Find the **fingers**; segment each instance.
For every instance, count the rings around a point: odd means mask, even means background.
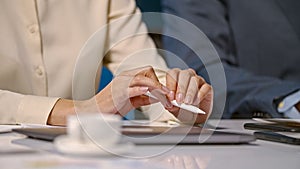
[[[114,79],[115,88],[114,86],[115,91],[119,91],[115,94],[119,95],[123,95],[118,98],[122,98],[121,100],[125,101],[129,99],[130,99],[133,104],[136,105],[142,105],[146,103],[149,104],[151,101],[151,103],[159,101],[166,107],[172,107],[172,105],[170,101],[166,98],[166,94],[168,94],[169,90],[165,86],[160,83],[157,77],[153,68],[149,66],[145,67],[144,67],[131,70],[123,72],[118,76]],[[152,95],[156,96],[156,100],[143,95],[148,91],[150,91]],[[149,99],[149,102],[146,102],[145,99]],[[128,90],[123,90],[126,89]],[[128,92],[123,92],[126,91]]]
[[[197,99],[196,99],[194,104],[199,104],[202,100],[206,98],[206,96],[212,92],[212,88],[209,84],[205,83],[206,84],[203,84],[197,94]]]
[[[133,72],[127,72],[126,76],[131,76],[132,79],[130,80],[129,91],[132,104],[134,107],[143,105],[153,103],[148,97],[142,96],[146,91],[150,91],[165,107],[168,110],[172,113],[178,118],[182,111],[183,119],[187,120],[187,115],[191,114],[193,120],[197,122],[201,122],[205,120],[209,115],[211,111],[212,99],[212,87],[208,84],[205,81],[202,77],[198,76],[194,70],[190,69],[183,70],[177,69],[172,69],[167,73],[166,78],[166,90],[164,87],[158,80],[152,67],[145,67],[138,70],[138,69]],[[183,103],[195,105],[203,110],[208,113],[205,115],[196,115],[190,112],[184,111],[174,106],[168,104],[171,100],[175,100],[180,103]],[[167,99],[165,96],[167,93]]]
[[[174,92],[174,95],[167,95],[170,100],[175,100],[180,103],[183,103],[196,106],[203,110],[208,114],[204,115],[200,115],[194,116],[194,114],[178,108],[174,106],[171,108],[167,108],[168,111],[172,113],[181,120],[189,120],[188,115],[190,115],[194,118],[189,118],[197,121],[195,122],[200,122],[206,119],[209,115],[211,111],[212,103],[212,92],[213,94],[212,88],[204,79],[196,74],[194,70],[190,69],[184,70],[177,69],[173,69],[168,72],[166,77],[167,81],[166,85],[170,90]]]
[[[131,98],[134,97],[142,95],[146,93],[149,89],[149,87],[141,86],[142,87],[137,86],[139,87],[132,87],[128,88],[129,97]]]
[[[201,91],[204,85],[211,86],[207,84],[203,78],[198,76],[195,76],[191,78],[188,90],[187,91],[186,97],[184,102],[187,104],[191,104],[198,105],[200,102],[201,101],[199,96],[203,96],[204,95],[199,95],[198,93],[203,91]],[[205,87],[204,89],[206,89]]]
[[[169,93],[169,90],[164,86],[160,83],[155,73],[154,69],[150,66],[146,66],[146,67],[139,68],[128,71],[123,72],[120,76],[124,76],[131,77],[129,87],[138,86],[148,86],[150,91],[156,89],[161,89],[165,94]]]
[[[199,86],[203,84],[204,80],[198,76],[196,74],[194,70],[190,69],[183,70],[177,69],[173,69],[168,72],[166,79],[167,79],[167,86],[173,93],[168,95],[169,99],[172,100],[177,99],[175,100],[179,103],[184,103],[189,104],[193,103],[197,92],[198,92]]]
[[[167,73],[166,78],[166,85],[167,87],[170,91],[168,95],[169,100],[174,100],[175,98],[175,93],[177,89],[177,85],[179,73],[180,73],[180,69],[172,69]]]
[[[162,84],[158,82],[153,80],[152,78],[146,77],[142,75],[138,75],[136,76],[131,78],[129,85],[129,87],[142,86],[146,86],[150,89],[148,90],[161,89],[162,91]]]
[[[148,87],[148,91],[152,91],[150,92],[166,107],[172,107],[172,105],[170,101],[166,98],[166,94],[170,93],[169,92],[169,90],[164,86],[160,83],[155,73],[153,68],[148,66],[149,67],[144,67],[139,69],[135,69],[134,71],[130,73],[130,72],[126,74],[129,75],[133,76],[129,87],[142,86],[146,86]]]
[[[180,72],[178,76],[178,83],[176,93],[176,99],[178,103],[183,103],[184,100],[186,95],[187,87],[188,89],[190,79],[192,75],[190,71],[189,73],[189,70],[184,70]]]
[[[186,104],[193,104],[194,101],[197,96],[198,90],[200,87],[201,84],[202,86],[202,81],[198,78],[193,76],[193,77],[190,78],[189,86],[188,86],[185,97],[184,102]]]
[[[152,103],[154,103],[158,101],[161,101],[165,107],[171,107],[172,105],[163,93],[159,90],[152,90],[151,92],[157,99],[152,98],[145,95],[148,90],[149,92],[149,87],[147,87],[141,86],[143,87],[137,86],[139,87],[132,87],[128,88],[129,98],[133,98],[136,97],[141,96],[140,98],[142,103],[139,104],[143,104],[146,103],[145,99],[146,101],[147,99],[147,104]],[[134,99],[137,100],[137,98]]]

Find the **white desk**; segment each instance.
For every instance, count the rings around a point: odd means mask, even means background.
[[[222,169],[227,168],[235,169],[233,168],[255,169],[260,168],[269,169],[281,169],[285,168],[292,169],[300,169],[300,146],[296,146],[259,140],[247,145],[185,145],[172,147],[169,151],[165,152],[168,146],[136,146],[133,156],[138,157],[144,157],[150,154],[152,157],[138,159],[118,157],[95,157],[91,158],[79,157],[74,157],[62,155],[56,152],[52,143],[43,141],[28,139],[21,135],[13,133],[0,134],[0,168],[49,168],[53,169],[60,168],[110,168],[161,168],[182,169],[186,168],[190,169],[199,168],[218,168]],[[242,126],[245,121],[239,120],[222,120],[219,126],[232,128],[228,130],[251,132],[244,130]]]

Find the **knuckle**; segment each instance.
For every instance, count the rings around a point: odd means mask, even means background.
[[[150,72],[154,72],[154,68],[151,66],[146,66],[145,69]]]
[[[191,82],[195,83],[199,83],[200,82],[197,77],[193,76],[192,78],[191,76]]]
[[[194,69],[189,69],[191,68],[183,70],[182,69],[181,73],[187,76],[187,75],[190,76],[194,76],[195,74],[193,70]]]
[[[146,65],[148,66],[144,66],[144,69],[149,70],[150,70],[154,68],[150,65]]]
[[[172,69],[177,72],[181,70],[182,69],[176,68]]]
[[[170,70],[167,72],[170,74],[175,74],[179,72],[181,70],[178,68],[174,68]]]
[[[206,83],[207,87],[207,89],[210,90],[208,91],[213,90],[212,86]]]
[[[192,75],[196,75],[196,73],[194,69],[190,68],[188,68],[187,71]]]
[[[174,70],[171,70],[168,72],[166,77],[170,80],[172,79],[172,80],[176,81],[178,72]]]
[[[182,70],[181,73],[185,75],[189,75],[190,73],[188,69],[184,69],[186,70]]]
[[[141,68],[139,72],[138,71],[136,75],[144,75],[151,74],[155,71],[154,70],[152,66],[145,66]]]
[[[197,76],[198,79],[202,82],[206,82],[204,78],[200,76]]]
[[[210,89],[211,87],[212,86],[207,83],[206,83],[202,85],[204,86],[203,87],[207,88],[205,89]]]
[[[201,85],[206,84],[206,83],[205,79],[199,76],[195,77],[197,78],[199,85]]]

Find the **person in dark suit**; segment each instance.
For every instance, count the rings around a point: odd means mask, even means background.
[[[241,118],[264,117],[277,117],[300,118],[300,90],[300,18],[300,0],[235,0],[163,0],[162,7],[164,12],[178,16],[187,20],[195,25],[206,34],[212,43],[221,59],[225,71],[227,83],[227,98],[223,118]],[[204,68],[201,62],[197,60],[197,56],[186,46],[180,42],[168,37],[163,37],[163,45],[165,50],[172,52],[177,55],[199,74],[203,74]],[[165,33],[172,30],[171,27],[181,27],[178,25],[173,25],[169,22],[164,29]],[[172,62],[170,57],[166,55],[167,63],[172,67]],[[181,33],[185,34],[189,30],[182,30]],[[197,40],[193,38],[195,45],[197,45]]]

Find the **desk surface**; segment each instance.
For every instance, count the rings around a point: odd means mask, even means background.
[[[134,152],[136,153],[128,154],[129,158],[119,157],[78,157],[62,155],[56,151],[52,143],[38,140],[28,139],[19,134],[13,133],[0,134],[0,160],[1,168],[49,168],[53,169],[60,168],[92,168],[141,168],[145,169],[150,168],[192,169],[201,168],[243,168],[247,169],[268,168],[279,168],[300,169],[300,146],[291,145],[258,140],[250,144],[238,145],[196,145],[164,146],[136,146]],[[243,124],[247,121],[241,120],[223,120],[219,123],[219,127],[228,127],[227,131],[252,132],[243,129]]]

